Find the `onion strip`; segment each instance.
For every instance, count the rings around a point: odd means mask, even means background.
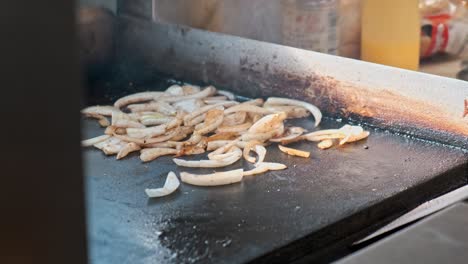
[[[278,148],[283,152],[289,155],[302,157],[306,158],[310,157],[310,152],[300,150],[286,147],[281,145],[278,145]]]
[[[322,116],[322,114],[320,110],[315,105],[302,101],[291,99],[281,98],[275,97],[272,97],[268,98],[265,104],[278,105],[290,105],[303,107],[310,111],[314,117],[315,121],[315,125],[316,127],[320,124]]]
[[[174,172],[170,171],[167,176],[163,187],[162,188],[150,189],[145,189],[145,192],[149,198],[154,198],[166,196],[172,193],[177,190],[180,185],[180,182]]]
[[[234,183],[241,182],[243,177],[243,169],[234,170],[222,172],[218,172],[210,174],[199,175],[186,172],[181,172],[180,174],[182,182],[184,182],[192,185],[201,186],[214,186],[225,185]]]

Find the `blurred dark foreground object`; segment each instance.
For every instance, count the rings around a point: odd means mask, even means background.
[[[75,1],[52,0],[47,2],[33,1],[1,0],[0,5],[0,30],[2,37],[0,44],[2,97],[6,99],[0,105],[0,110],[4,122],[0,134],[3,139],[1,158],[0,211],[0,264],[60,264],[87,263],[83,180],[81,166],[80,129],[80,112],[81,88],[76,37]],[[32,152],[26,154],[26,149]]]
[[[115,18],[113,13],[109,10],[103,7],[87,6],[81,6],[77,12],[78,34],[80,49],[80,56],[82,64],[85,70],[84,74],[93,79],[97,78],[108,73],[113,59],[115,48],[114,49],[115,23]]]

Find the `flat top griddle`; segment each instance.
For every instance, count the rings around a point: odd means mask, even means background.
[[[324,151],[319,150],[312,142],[295,143],[290,146],[312,151],[310,159],[289,156],[278,151],[276,144],[269,147],[266,160],[288,164],[288,169],[245,178],[242,183],[219,187],[204,188],[184,184],[172,195],[158,199],[147,199],[144,188],[162,186],[169,171],[179,172],[183,170],[200,173],[210,172],[214,170],[177,168],[170,157],[162,157],[150,163],[142,163],[136,153],[118,162],[112,157],[107,157],[97,149],[85,149],[84,154],[87,196],[90,256],[92,263],[192,263],[202,262],[219,263],[242,263],[252,261],[268,263],[291,261],[303,255],[315,252],[407,210],[432,197],[467,183],[466,170],[467,154],[460,150],[378,130],[371,130],[371,135],[367,140]],[[93,121],[85,120],[83,134],[85,138],[102,134],[102,129]],[[340,127],[344,124],[326,118],[319,129]],[[295,123],[312,130],[313,122],[309,120],[300,120]],[[251,164],[240,161],[224,170],[242,167],[251,168]],[[206,155],[196,155],[186,159],[199,159]]]

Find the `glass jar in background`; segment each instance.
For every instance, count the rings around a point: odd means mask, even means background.
[[[339,0],[281,0],[282,22],[282,44],[290,46],[324,53],[337,54],[338,50],[338,28],[337,24],[338,16],[338,8]]]
[[[363,3],[362,15],[361,54],[363,60],[393,66],[413,70],[417,70],[419,66],[420,31],[420,20],[418,4],[419,0],[364,0]]]

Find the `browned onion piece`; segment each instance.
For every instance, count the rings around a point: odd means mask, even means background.
[[[252,125],[252,123],[250,122],[246,122],[246,123],[238,125],[232,126],[225,126],[217,127],[219,128],[215,131],[218,133],[240,133],[248,130]]]
[[[263,117],[252,125],[252,127],[247,131],[250,133],[261,133],[270,132],[279,126],[286,118],[286,114],[283,112],[280,113],[272,114]]]
[[[158,137],[148,138],[144,140],[144,144],[151,144],[158,143],[170,140],[171,139],[175,136],[180,133],[180,129],[178,128],[177,128],[170,131],[164,135],[162,135]]]
[[[86,113],[85,116],[88,117],[92,118],[97,119],[101,127],[105,127],[110,126],[110,123],[108,119],[104,116],[99,114],[93,113]]]
[[[247,115],[247,113],[245,112],[236,112],[238,113],[228,114],[230,115],[225,115],[223,122],[221,126],[227,127],[242,124],[245,122]]]
[[[230,132],[225,132],[221,133],[218,133],[211,136],[207,139],[208,142],[212,141],[223,140],[232,140],[238,137],[237,134],[238,133]]]
[[[233,105],[234,102],[228,101],[225,102],[212,105],[208,105],[204,106],[193,112],[184,116],[184,123],[186,124],[196,117],[201,115],[209,111],[210,110],[217,108],[217,109],[221,109],[223,110],[225,105],[226,106]]]
[[[144,162],[152,161],[152,160],[156,159],[161,156],[176,154],[178,153],[178,150],[170,148],[147,148],[149,149],[145,149],[141,150],[140,159]]]
[[[133,142],[130,142],[121,149],[118,153],[116,159],[121,159],[128,155],[129,153],[140,150],[141,149],[139,145]]]
[[[327,149],[332,147],[333,145],[333,140],[331,139],[327,139],[320,141],[317,145],[318,148],[323,149]]]
[[[255,140],[263,142],[268,140],[275,136],[280,135],[282,134],[284,130],[284,126],[283,123],[280,123],[278,127],[270,131],[262,133],[247,133],[242,135],[241,138],[244,141],[248,141]]]
[[[210,110],[206,113],[206,115],[205,120],[203,124],[203,128],[199,129],[196,128],[196,132],[199,134],[203,135],[211,132],[217,129],[219,125],[223,122],[223,116],[224,118],[223,112],[222,110],[214,109]]]
[[[310,152],[300,150],[292,148],[290,148],[280,145],[278,145],[279,149],[283,152],[289,155],[297,156],[306,158],[310,157]]]
[[[182,182],[184,182],[192,185],[201,186],[214,186],[225,185],[235,183],[242,181],[243,175],[243,169],[234,170],[222,172],[218,172],[211,174],[198,175],[185,172],[181,172],[180,174]]]

